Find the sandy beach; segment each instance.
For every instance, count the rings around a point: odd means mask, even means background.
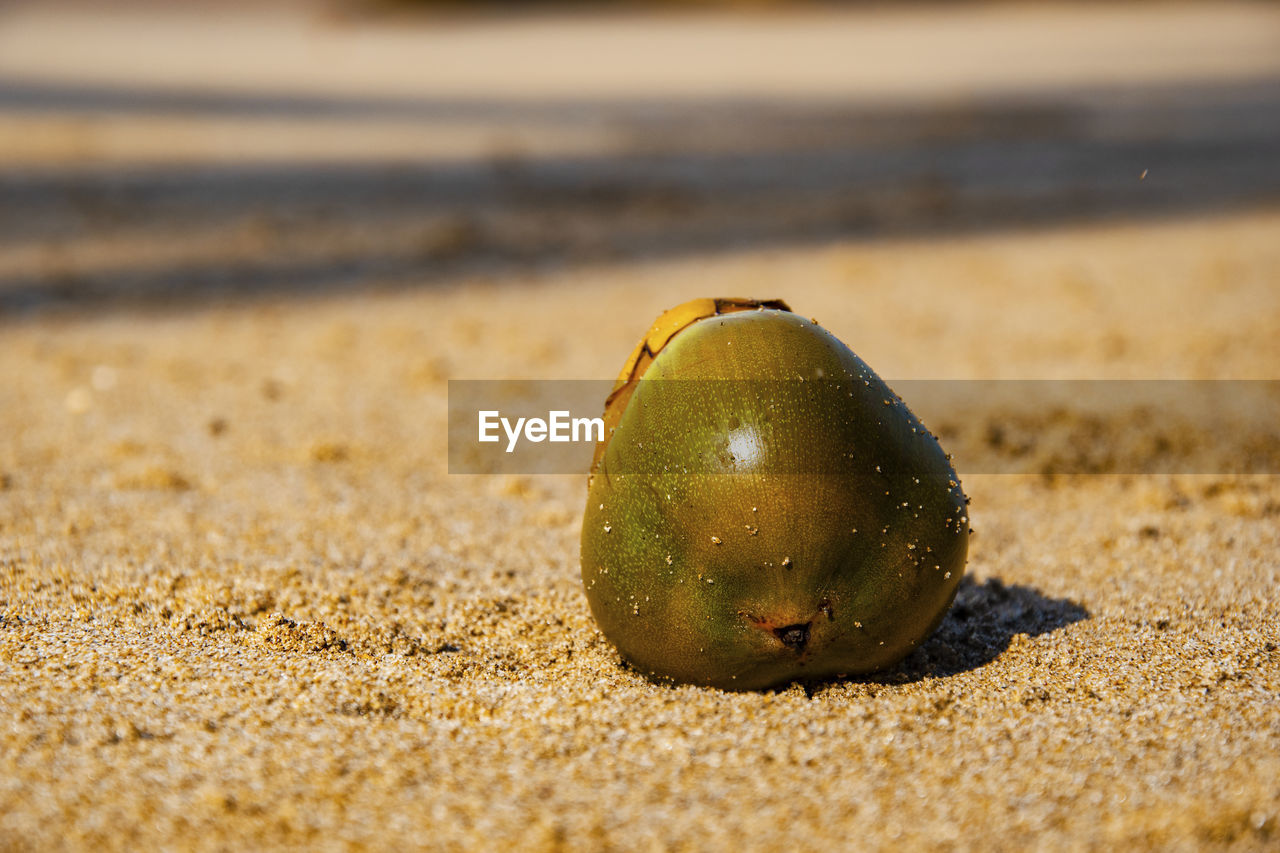
[[[593,622],[579,582],[578,540],[587,476],[450,476],[445,445],[449,378],[611,379],[655,315],[693,296],[781,297],[837,335],[892,384],[895,379],[1277,379],[1280,347],[1280,171],[1274,161],[1280,12],[1267,4],[847,12],[552,20],[347,21],[300,9],[220,14],[182,44],[197,18],[152,10],[96,25],[92,11],[15,5],[0,16],[0,849],[927,849],[1268,849],[1280,840],[1280,481],[1274,474],[965,474],[975,532],[961,595],[937,635],[881,676],[742,693],[652,684],[627,667]],[[774,74],[754,60],[766,49],[798,59]],[[900,51],[933,45],[932,63],[910,63]],[[672,50],[652,75],[645,60],[656,43]],[[714,34],[716,62],[695,48]]]

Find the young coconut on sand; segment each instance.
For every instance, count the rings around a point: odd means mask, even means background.
[[[605,406],[606,432],[593,461],[581,539],[582,577],[593,615],[626,660],[653,678],[733,689],[764,688],[797,680],[876,671],[900,661],[937,627],[955,595],[965,564],[969,530],[965,496],[948,458],[932,435],[877,375],[842,342],[780,300],[698,299],[663,314],[634,350]]]

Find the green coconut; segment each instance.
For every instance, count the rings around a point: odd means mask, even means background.
[[[966,500],[950,461],[934,437],[877,375],[842,342],[780,301],[704,298],[662,315],[628,361],[606,406],[607,433],[596,449],[581,537],[582,578],[592,614],[629,664],[654,679],[734,689],[766,688],[794,681],[873,672],[899,662],[937,627],[953,599],[963,573],[969,533]]]

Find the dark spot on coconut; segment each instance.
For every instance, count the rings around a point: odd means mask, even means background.
[[[810,623],[805,623],[777,628],[773,632],[780,642],[797,653],[802,653],[809,640]]]

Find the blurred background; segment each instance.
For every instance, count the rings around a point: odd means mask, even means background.
[[[501,275],[568,264],[629,262],[842,241],[1126,219],[1183,218],[1280,200],[1280,6],[1248,3],[1017,3],[853,4],[599,2],[579,4],[278,0],[264,3],[94,4],[15,2],[0,5],[0,318],[47,312],[430,286],[466,275]]]

